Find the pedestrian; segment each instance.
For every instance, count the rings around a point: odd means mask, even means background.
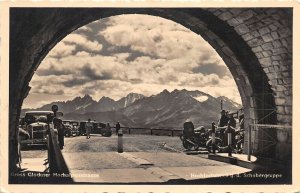
[[[228,121],[229,119],[227,127],[228,128],[230,129],[226,132],[227,137],[229,132],[231,133],[231,143],[232,147],[235,147],[235,136],[236,124],[236,120],[234,118],[232,113],[229,113],[228,116]],[[227,146],[229,142],[228,139],[228,137],[227,139]]]
[[[218,123],[218,129],[220,133],[220,138],[222,141],[223,145],[225,145],[225,130],[226,130],[229,119],[226,114],[226,111],[225,110],[221,110],[221,116]]]
[[[54,128],[56,128],[58,133],[58,140],[60,149],[63,149],[64,145],[64,141],[65,127],[63,124],[62,120],[58,118],[54,118],[53,120]]]
[[[87,121],[85,125],[86,133],[87,137],[85,138],[89,139],[90,138],[90,134],[93,126],[93,123],[91,123],[91,119],[88,119],[88,123]]]
[[[121,123],[117,122],[116,127],[116,135],[117,135],[120,129],[120,124]]]
[[[108,122],[105,128],[105,129],[107,132],[111,132],[111,127],[109,123]]]

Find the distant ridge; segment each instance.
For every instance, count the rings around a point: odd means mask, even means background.
[[[176,127],[181,126],[186,119],[189,118],[193,121],[195,125],[210,125],[212,121],[217,121],[220,110],[220,101],[223,100],[223,108],[229,111],[235,111],[242,107],[241,105],[223,96],[216,98],[206,93],[199,91],[189,91],[185,89],[181,90],[174,89],[171,93],[166,89],[156,95],[146,97],[143,95],[135,93],[130,93],[126,96],[116,101],[108,97],[104,96],[97,101],[94,100],[91,96],[87,95],[83,97],[77,97],[72,100],[52,102],[36,109],[30,109],[31,110],[50,110],[52,105],[54,104],[58,105],[60,110],[64,113],[64,119],[85,120],[88,118],[102,122],[109,122],[115,124],[118,120],[123,126],[140,127]],[[22,114],[28,110],[28,109],[22,109]]]

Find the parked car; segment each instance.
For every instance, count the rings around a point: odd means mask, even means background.
[[[24,121],[25,123],[23,129],[30,134],[28,139],[22,139],[20,143],[21,143],[21,147],[27,146],[30,145],[40,144],[47,145],[47,132],[49,129],[51,123],[52,125],[52,120],[54,116],[53,112],[51,111],[29,111],[25,113]]]
[[[77,136],[79,132],[78,131],[78,122],[71,120],[63,120],[63,123],[65,127],[65,135],[66,137]]]
[[[106,124],[100,122],[92,121],[91,122],[93,123],[93,127],[91,131],[92,134],[101,134],[102,136],[109,137],[112,135],[112,130],[110,129],[106,129]],[[86,132],[85,125],[87,121],[82,121],[80,122],[79,131],[79,135],[86,135]]]
[[[25,124],[25,117],[20,117],[19,122],[19,127],[24,128]]]
[[[112,135],[112,131],[111,127],[107,127],[107,124],[105,127],[101,127],[101,128],[100,132],[102,136],[106,137],[110,137]]]
[[[79,135],[79,122],[77,121],[72,120],[70,123],[72,125],[73,129],[72,128],[73,135],[74,133],[76,137],[77,136]]]
[[[64,126],[65,126],[64,133],[65,133],[65,137],[68,137],[73,136],[72,133],[72,127],[70,123],[70,120],[64,120],[62,121]]]
[[[96,134],[103,134],[101,132],[102,130],[105,126],[105,124],[100,122],[95,122],[94,120],[93,124],[93,128],[91,132],[91,133]]]
[[[86,130],[85,125],[87,121],[81,121],[79,124],[79,135],[86,135]]]

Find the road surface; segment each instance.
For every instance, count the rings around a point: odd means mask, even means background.
[[[182,145],[179,137],[139,135],[124,135],[123,139],[124,143],[124,153],[117,153],[117,136],[113,136],[108,138],[93,134],[89,140],[84,136],[65,138],[65,146],[62,152],[71,173],[74,174],[73,178],[75,182],[86,183],[162,183],[174,180],[188,180],[212,178],[212,177],[229,176],[244,173],[250,170],[225,163],[207,159],[207,155],[186,155],[183,151]],[[38,157],[42,158],[47,156],[47,150],[29,150],[22,153],[23,158],[30,157]]]

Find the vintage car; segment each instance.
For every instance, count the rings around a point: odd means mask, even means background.
[[[23,128],[25,125],[25,117],[20,117],[19,122],[19,127]]]
[[[98,129],[100,129],[100,134],[105,137],[110,137],[112,135],[112,131],[111,127],[107,127],[104,123],[98,123]]]
[[[86,135],[86,129],[85,124],[86,126],[87,121],[81,121],[79,125],[79,134],[82,135]],[[93,127],[91,131],[92,134],[98,134],[96,133],[100,134],[100,132],[97,132],[98,128],[98,125],[96,121],[91,121],[91,122],[93,125]]]
[[[86,130],[85,125],[87,121],[81,121],[79,124],[79,135],[86,135]]]
[[[91,131],[92,134],[101,134],[102,136],[109,137],[112,135],[112,130],[110,129],[106,129],[106,125],[103,123],[94,121],[90,121],[93,123],[93,127]],[[79,130],[79,134],[82,135],[86,135],[85,123],[86,125],[87,121],[81,121],[80,123]]]
[[[73,129],[72,131],[74,135],[75,134],[77,137],[79,134],[79,122],[77,121],[72,120],[70,123],[72,125]]]
[[[63,123],[65,127],[65,136],[68,137],[73,136],[77,136],[79,133],[78,128],[78,124],[79,126],[78,122],[71,120],[63,120]]]
[[[93,125],[92,133],[99,134],[100,134],[105,137],[110,137],[112,134],[112,129],[110,128],[108,128],[107,129],[106,124],[99,122],[94,122]]]
[[[47,145],[47,132],[49,128],[52,123],[52,118],[53,120],[54,115],[52,111],[29,111],[25,113],[24,121],[25,123],[23,129],[30,134],[28,139],[24,139],[20,142],[22,147],[29,145],[42,144]]]
[[[106,125],[100,122],[95,122],[94,120],[93,125],[93,127],[91,131],[91,133],[96,134],[103,134],[101,132],[102,130],[105,126]]]
[[[24,129],[26,128],[25,117],[21,117],[19,120],[19,139],[21,140],[25,139],[29,139],[30,137],[29,132]]]
[[[64,132],[66,137],[68,137],[73,136],[72,131],[72,125],[70,124],[70,120],[64,120],[62,121],[64,126],[65,126]]]

